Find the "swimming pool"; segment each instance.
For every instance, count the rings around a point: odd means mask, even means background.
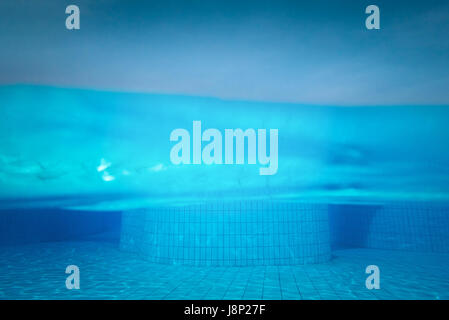
[[[150,299],[447,299],[449,290],[447,265],[449,261],[449,161],[447,120],[449,108],[442,106],[365,107],[351,108],[221,100],[209,98],[81,90],[34,86],[1,86],[0,91],[1,108],[0,128],[0,299],[67,298]],[[192,157],[192,163],[173,163],[170,158],[172,147],[181,140],[171,141],[169,136],[176,128],[190,128],[195,120],[202,120],[202,131],[218,137],[230,128],[248,128],[248,142],[261,129],[278,129],[277,170],[266,176],[259,170],[271,166],[265,161],[254,163],[249,158],[258,160],[248,143],[235,143],[233,153],[245,155],[243,163],[208,163],[219,149],[195,146],[193,129],[188,151]],[[66,266],[79,266],[81,285],[79,291],[66,288]],[[380,289],[371,289],[366,286],[367,267],[375,265],[380,271]],[[265,152],[273,145],[266,139]],[[204,149],[212,152],[203,158]],[[61,101],[68,102],[61,110]]]

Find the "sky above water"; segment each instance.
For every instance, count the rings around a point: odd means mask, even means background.
[[[449,3],[445,1],[291,1],[138,1],[98,0],[50,1],[1,0],[0,5],[0,85],[20,83],[107,90],[203,96],[231,99],[335,105],[354,105],[449,104]],[[371,4],[379,5],[381,14],[381,30],[370,30],[365,29],[365,7]],[[65,27],[65,8],[69,4],[77,4],[81,12],[81,29],[68,31]]]

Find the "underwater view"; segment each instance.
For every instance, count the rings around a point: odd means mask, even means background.
[[[448,129],[449,107],[341,107],[231,101],[208,98],[111,92],[17,85],[0,87],[2,106],[0,191],[1,293],[5,299],[399,299],[448,299],[449,225]],[[177,144],[169,139],[173,127],[194,131],[192,119],[200,119],[203,127],[225,132],[227,128],[278,128],[278,150],[273,155],[272,136],[263,148],[270,151],[270,162],[277,161],[277,173],[261,175],[260,168],[267,168],[272,164],[249,163],[250,151],[246,151],[243,164],[214,163],[210,164],[172,164],[170,153]],[[377,266],[382,274],[381,291],[365,289],[366,267]],[[79,267],[81,291],[74,293],[65,286],[65,266]],[[238,153],[238,137],[234,137],[235,147],[231,150],[215,145],[213,156],[223,151]],[[250,150],[251,134],[245,130],[243,147]],[[202,162],[209,145],[203,138]],[[64,110],[60,111],[60,101],[70,101]],[[189,149],[179,149],[180,154],[194,152]]]
[[[31,3],[6,0],[0,4],[0,242],[0,300],[424,300],[449,300],[449,41],[449,6],[442,0],[431,4],[381,1],[369,6],[358,1],[326,2],[266,2],[242,1],[216,2],[150,1],[146,4],[81,0],[71,5],[44,0]]]

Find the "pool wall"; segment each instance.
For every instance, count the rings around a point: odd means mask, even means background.
[[[327,204],[283,203],[264,201],[242,201],[234,203],[210,203],[206,205],[158,207],[125,211],[80,211],[51,208],[2,210],[0,216],[0,245],[13,245],[49,241],[92,240],[120,242],[121,250],[136,252],[147,260],[168,264],[213,265],[279,265],[319,263],[329,260],[332,248],[368,248],[392,250],[449,253],[449,205],[444,203],[412,202],[400,202],[377,204]]]
[[[121,218],[121,213],[117,211],[85,211],[67,210],[55,208],[37,208],[32,209],[14,209],[0,210],[0,245],[13,245],[53,241],[92,240],[100,240],[118,243],[120,230]]]
[[[331,256],[327,205],[319,204],[294,204],[257,201],[243,201],[232,203],[214,203],[210,204],[164,208],[150,208],[123,212],[122,217],[121,246],[123,250],[135,252],[152,262],[172,264],[233,266],[260,265],[288,265],[327,262]]]
[[[449,252],[449,205],[444,203],[410,202],[397,202],[378,205],[330,205],[329,210],[331,237],[332,247],[355,247],[424,252]]]

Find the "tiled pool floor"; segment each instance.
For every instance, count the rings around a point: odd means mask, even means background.
[[[198,267],[175,265],[162,265],[149,263],[135,255],[119,251],[117,247],[110,243],[94,242],[59,242],[0,248],[0,299],[449,299],[449,254],[430,254],[363,249],[334,250],[332,259],[329,263],[301,266],[231,267]],[[368,290],[365,286],[365,267],[372,264],[380,266],[381,290]],[[80,290],[68,290],[65,286],[65,267],[73,263],[80,268]]]

